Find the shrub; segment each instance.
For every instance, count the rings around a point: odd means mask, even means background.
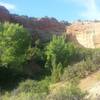
[[[55,56],[52,60],[52,66],[51,77],[51,81],[54,83],[58,82],[59,81],[60,81],[61,76],[63,68],[61,63],[57,64],[56,61]]]
[[[72,65],[69,66],[65,69],[61,79],[64,80],[71,80],[75,78],[83,78],[90,74],[91,73],[98,70],[100,67],[100,66],[94,63],[92,59],[88,58],[86,60],[80,61],[80,62],[75,64],[71,66]]]
[[[10,92],[7,92],[3,95],[2,95],[0,99],[3,100],[11,100],[9,99],[14,100],[45,100],[45,99],[49,92],[49,83],[50,83],[48,78],[45,79],[40,81],[31,80],[29,79],[25,81],[21,82],[17,88]]]
[[[86,93],[84,93],[78,88],[76,84],[73,84],[69,83],[71,84],[67,84],[66,88],[64,88],[66,87],[62,88],[54,94],[52,94],[48,95],[47,100],[84,100],[85,94]]]
[[[44,66],[45,60],[44,54],[44,50],[45,44],[44,43],[40,43],[40,40],[36,40],[35,43],[35,45],[33,49],[33,53],[32,51],[33,55],[32,53],[31,55],[36,63],[42,66]]]
[[[21,94],[15,95],[11,95],[10,93],[6,93],[6,94],[0,97],[0,100],[45,100],[46,94],[43,93],[39,94],[34,94],[31,92],[26,93],[24,92],[19,93]]]
[[[18,25],[20,24],[7,23],[1,24],[0,22],[0,65],[5,66],[3,67],[8,67],[13,68],[18,70],[22,69],[22,64],[26,61],[27,57],[27,52],[31,44],[31,37],[29,33],[23,28],[23,26]]]
[[[58,64],[60,63],[64,66],[62,67],[66,67],[70,62],[70,60],[71,62],[76,53],[76,50],[73,44],[69,43],[66,43],[65,38],[62,36],[53,36],[53,38],[49,44],[47,45],[46,50],[46,54],[45,52],[46,56],[47,60],[46,58],[47,61],[46,66],[52,69],[52,64],[51,66],[52,60],[52,58],[55,57],[57,65]]]
[[[92,55],[92,60],[95,65],[100,65],[100,49],[95,49]]]
[[[49,82],[46,78],[45,80],[37,81],[31,80],[27,80],[23,82],[20,83],[19,86],[15,91],[17,93],[26,92],[26,93],[30,92],[37,93],[46,93],[50,90],[48,89],[49,83]]]
[[[32,91],[26,91],[28,92],[21,91],[18,93],[17,94],[13,91],[12,93],[8,92],[6,92],[4,96],[3,94],[0,98],[2,100],[85,100],[83,99],[85,95],[85,93],[84,93],[78,88],[76,84],[70,84],[68,83],[66,87],[65,89],[65,87],[60,89],[61,90],[57,91],[54,93],[53,94],[51,93],[48,94],[43,92],[39,93],[36,93]]]

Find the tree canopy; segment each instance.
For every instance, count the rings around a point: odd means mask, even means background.
[[[22,63],[25,62],[27,54],[27,52],[30,46],[31,42],[31,37],[29,33],[23,28],[23,26],[18,25],[20,24],[16,24],[5,22],[7,23],[2,24],[1,22],[0,25],[0,64],[1,66],[10,67],[16,68],[17,65],[17,67],[21,66]]]

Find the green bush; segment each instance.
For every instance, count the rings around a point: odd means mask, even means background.
[[[52,66],[51,77],[51,81],[54,83],[61,81],[60,80],[63,68],[61,63],[57,64],[56,61],[55,56],[52,60]]]
[[[40,92],[41,88],[45,82],[41,81],[43,82],[40,88],[40,85],[38,88],[37,84],[38,85],[36,81],[28,80],[24,83],[21,83],[19,86],[17,91],[15,90],[10,93],[11,92],[7,92],[3,95],[2,95],[0,99],[3,100],[84,100],[84,96],[87,95],[81,91],[77,86],[77,84],[71,83],[67,83],[67,86],[65,87],[60,88],[60,89],[52,94],[52,92],[48,93],[47,93],[43,91]],[[36,84],[33,86],[31,85]],[[41,83],[40,81],[39,85],[40,84]]]
[[[44,53],[45,44],[44,43],[40,43],[40,40],[36,40],[35,43],[35,45],[33,49],[33,53],[32,51],[33,54],[31,55],[36,63],[39,64],[39,65],[44,67],[45,60]]]
[[[20,70],[21,68],[22,70],[22,64],[26,61],[27,57],[27,52],[31,44],[31,37],[29,33],[23,28],[23,26],[18,25],[20,24],[7,23],[3,23],[5,24],[0,23],[0,65],[6,67],[8,67]]]
[[[75,77],[79,78],[83,78],[95,71],[97,71],[100,67],[100,66],[95,64],[92,60],[93,59],[87,58],[84,62],[84,60],[71,66],[69,66],[66,68],[65,69],[61,79],[64,80],[70,80],[75,78]]]
[[[86,100],[84,98],[86,94],[87,93],[84,93],[78,88],[76,84],[67,84],[66,88],[64,88],[66,87],[62,88],[54,94],[50,94],[48,95],[46,100]]]
[[[45,100],[45,99],[49,92],[49,86],[50,82],[48,78],[44,78],[46,79],[39,81],[31,80],[29,79],[20,83],[18,87],[10,92],[7,92],[3,95],[2,95],[0,99],[3,100],[11,100],[9,99],[14,100]]]
[[[47,79],[46,79],[39,81],[31,80],[27,80],[25,81],[20,83],[18,87],[15,91],[17,93],[24,92],[29,93],[27,92],[40,93],[48,93],[49,89],[48,88],[49,84],[49,80]]]
[[[100,65],[100,49],[95,49],[93,53],[92,54],[92,60],[95,65]]]
[[[62,36],[53,36],[53,38],[47,46],[46,49],[46,54],[45,52],[46,56],[47,59],[45,60],[47,61],[46,66],[52,69],[52,64],[51,66],[52,60],[52,58],[55,57],[57,65],[58,64],[60,63],[64,66],[62,67],[66,67],[72,60],[73,62],[73,59],[76,54],[76,49],[73,44],[69,43],[66,43],[65,38]]]
[[[77,46],[76,50],[77,48],[77,57],[76,57],[78,61],[78,62],[84,60],[86,60],[88,58],[92,58],[92,56],[94,52],[94,50],[93,49],[81,48]]]
[[[0,100],[45,100],[45,99],[47,95],[43,93],[39,94],[34,94],[31,92],[27,92],[29,93],[22,92],[16,95],[11,94],[7,92],[8,93],[4,93],[6,94],[2,96],[1,95]]]

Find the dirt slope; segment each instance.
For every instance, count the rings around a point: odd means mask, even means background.
[[[69,26],[66,27],[66,33],[72,37],[74,42],[75,39],[73,38],[76,38],[77,42],[81,45],[86,48],[100,48],[100,22],[90,22],[92,21],[88,22],[86,22],[82,21],[84,22],[79,22],[73,23]]]
[[[98,78],[99,75],[100,77],[100,70],[92,74],[84,79],[81,80],[79,86],[82,90],[86,90],[87,91],[95,84],[100,81]]]
[[[79,86],[80,87],[82,91],[87,91],[88,93],[89,94],[85,97],[90,99],[87,100],[100,100],[99,96],[100,98],[100,70],[96,72],[88,76],[80,81]],[[55,84],[54,84],[50,86],[51,93],[54,94],[58,91],[60,91],[60,89],[65,89],[67,85],[67,82],[60,82]]]
[[[85,97],[88,98],[90,100],[100,100],[100,70],[95,73],[91,75],[84,79],[82,79],[79,85],[79,86],[81,89],[81,90],[89,92],[87,93],[89,94]]]

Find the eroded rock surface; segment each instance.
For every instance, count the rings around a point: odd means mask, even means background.
[[[66,31],[69,36],[70,36],[72,40],[76,40],[76,42],[77,42],[84,47],[89,48],[100,48],[100,22],[78,22],[74,23],[66,28]]]

